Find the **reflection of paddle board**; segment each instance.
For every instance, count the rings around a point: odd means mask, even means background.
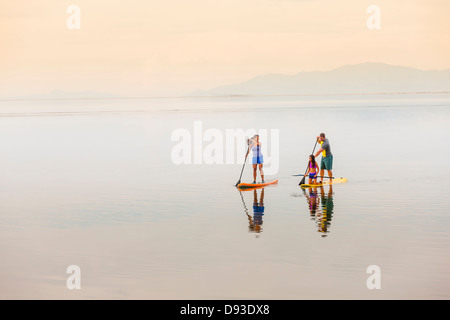
[[[348,181],[347,178],[336,178],[329,181],[329,180],[324,182],[323,184],[305,184],[299,185],[303,188],[316,187],[326,186],[327,185],[339,183],[344,183]]]
[[[261,187],[277,183],[278,181],[278,179],[274,179],[269,181],[268,181],[264,183],[241,183],[237,186],[239,189],[254,188]]]

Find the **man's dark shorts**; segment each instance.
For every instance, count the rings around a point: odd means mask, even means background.
[[[323,156],[321,160],[321,164],[320,166],[321,170],[332,170],[333,159],[333,155],[329,155],[331,156],[324,157]]]

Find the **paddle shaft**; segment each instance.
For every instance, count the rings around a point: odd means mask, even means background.
[[[314,153],[318,140],[316,138],[316,140],[313,150],[311,154],[315,154]],[[305,180],[305,177],[303,177],[299,184],[299,185],[304,184]],[[309,162],[305,171],[305,174],[303,175],[306,175],[306,173],[308,170]]]
[[[246,156],[244,162],[241,172],[239,180],[236,184],[237,187],[240,184],[244,168],[246,163],[246,158],[247,160],[248,153],[250,146],[249,146],[247,150]]]
[[[334,179],[334,177],[324,176],[315,176],[318,177],[325,178],[329,178]],[[302,176],[309,177],[307,175],[300,174],[298,175],[295,176]]]

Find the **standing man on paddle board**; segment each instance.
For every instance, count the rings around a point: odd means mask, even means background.
[[[265,183],[264,179],[263,164],[263,156],[261,150],[261,144],[259,141],[259,135],[256,134],[251,138],[248,141],[249,147],[247,151],[246,157],[247,157],[250,151],[251,148],[252,150],[253,155],[252,159],[254,184],[256,183],[257,169],[259,167],[262,183]]]
[[[331,183],[332,176],[332,172],[333,156],[331,152],[331,149],[329,141],[325,136],[325,133],[320,133],[320,134],[317,138],[317,142],[321,144],[321,148],[316,152],[315,157],[318,157],[319,154],[322,153],[322,157],[320,165],[320,173],[321,179],[320,183],[322,184],[323,182],[324,170],[327,170],[330,181]]]

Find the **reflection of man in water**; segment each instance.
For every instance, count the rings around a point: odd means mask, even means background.
[[[258,233],[261,232],[263,220],[262,220],[264,213],[264,187],[263,189],[262,187],[260,200],[258,201],[257,191],[255,188],[254,192],[253,211],[253,221],[250,220],[250,226],[249,228],[253,231]]]
[[[328,194],[325,194],[324,187],[321,187],[321,197],[322,213],[322,217],[319,219],[318,224],[319,229],[318,231],[322,233],[322,237],[326,237],[329,232],[328,229],[330,226],[334,207],[333,198],[333,194],[332,185],[329,185],[329,190]]]

